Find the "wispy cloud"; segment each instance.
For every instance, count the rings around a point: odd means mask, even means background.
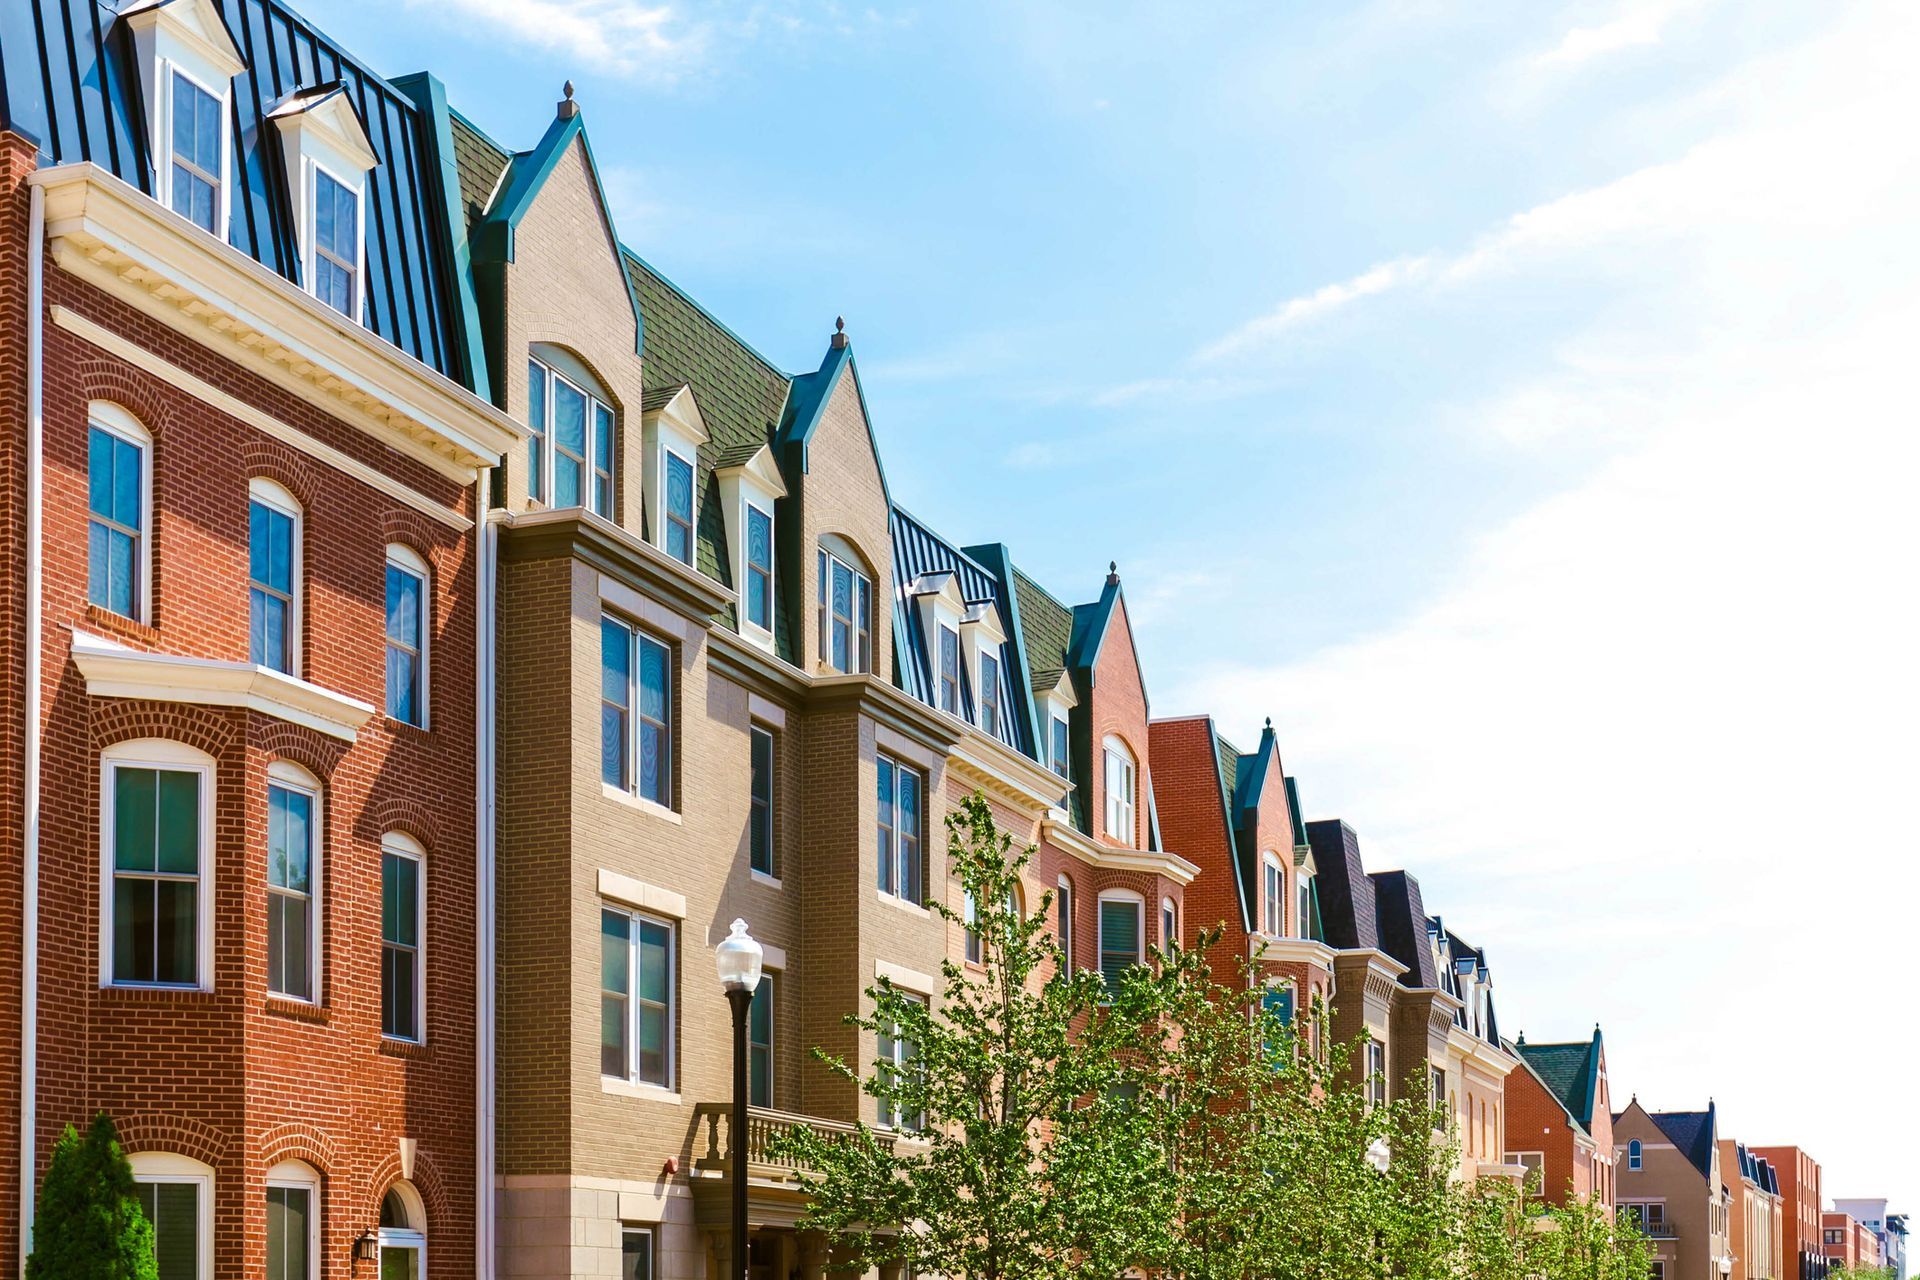
[[[644,72],[657,81],[671,82],[698,64],[707,51],[709,30],[705,23],[688,18],[671,3],[649,3],[644,0],[408,0],[411,5],[429,4],[450,18],[487,25],[513,37],[578,61],[584,67],[622,74]]]
[[[1326,284],[1307,294],[1288,299],[1272,311],[1247,322],[1196,352],[1195,361],[1207,363],[1234,357],[1269,344],[1297,326],[1324,317],[1360,299],[1376,295],[1428,277],[1435,260],[1425,255],[1382,262],[1347,280]]]
[[[1627,0],[1611,18],[1598,24],[1570,28],[1557,45],[1536,55],[1531,61],[1538,67],[1570,67],[1627,49],[1659,44],[1675,20],[1690,11],[1701,7],[1700,0]]]

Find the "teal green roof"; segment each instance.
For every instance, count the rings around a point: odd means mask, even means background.
[[[1590,1131],[1598,1093],[1598,1081],[1603,1042],[1598,1027],[1588,1042],[1529,1045],[1523,1038],[1513,1047],[1583,1131]]]

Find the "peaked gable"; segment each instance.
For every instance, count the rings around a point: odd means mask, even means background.
[[[1603,1063],[1603,1044],[1600,1030],[1597,1026],[1591,1041],[1575,1043],[1528,1044],[1523,1036],[1513,1047],[1513,1051],[1529,1068],[1572,1120],[1584,1131],[1591,1131],[1596,1108],[1601,1106],[1601,1075]]]

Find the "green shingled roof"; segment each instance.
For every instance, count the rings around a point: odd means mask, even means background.
[[[1027,658],[1032,670],[1032,687],[1037,692],[1049,691],[1057,685],[1066,665],[1068,647],[1071,639],[1073,612],[1016,567],[1012,574],[1018,609],[1023,627]]]
[[[659,389],[683,383],[691,388],[710,438],[699,450],[697,484],[701,499],[695,566],[713,578],[732,587],[731,572],[727,562],[724,517],[713,472],[724,458],[747,456],[772,440],[788,395],[789,379],[641,259],[628,252],[624,259],[643,317],[643,370],[647,386]],[[776,647],[781,658],[796,660],[785,601],[776,602]],[[735,626],[730,605],[726,621]],[[776,574],[776,590],[784,579]]]
[[[1599,1042],[1597,1034],[1593,1041],[1561,1044],[1518,1044],[1514,1047],[1570,1115],[1584,1130],[1591,1127],[1597,1082]]]
[[[511,155],[500,148],[456,111],[450,113],[455,165],[460,187],[460,203],[470,231],[484,213],[486,204],[511,160]]]

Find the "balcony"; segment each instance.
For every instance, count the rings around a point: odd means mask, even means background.
[[[834,1143],[855,1141],[860,1130],[852,1124],[763,1108],[749,1108],[744,1144],[749,1184],[749,1218],[755,1227],[791,1227],[803,1210],[807,1193],[804,1168],[796,1161],[772,1152],[778,1138],[796,1129],[808,1129]],[[703,1226],[724,1227],[733,1152],[730,1104],[702,1103],[695,1106],[692,1183],[696,1204],[696,1220]],[[873,1138],[890,1152],[898,1139],[887,1131],[876,1131]]]

